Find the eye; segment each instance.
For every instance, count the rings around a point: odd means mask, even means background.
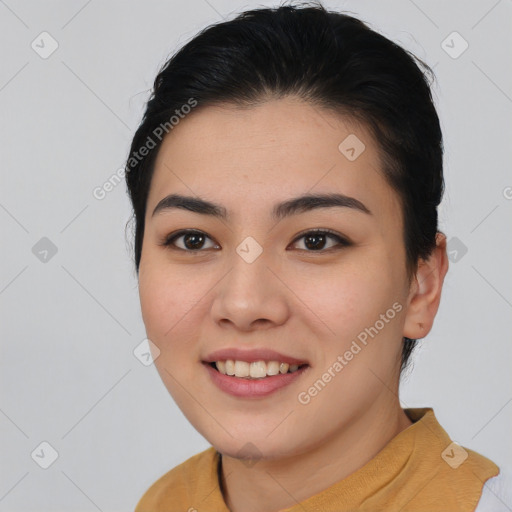
[[[327,252],[327,250],[350,246],[352,244],[346,238],[328,229],[315,229],[306,231],[296,237],[292,244],[296,244],[299,240],[304,239],[304,244],[306,248],[299,248],[299,250],[310,252]],[[196,230],[181,230],[166,237],[159,245],[192,253],[202,252],[201,249],[217,249],[221,247],[217,244],[209,247],[205,246],[205,240],[213,240],[203,232]],[[337,243],[326,248],[329,239]],[[176,242],[182,238],[181,247]]]
[[[161,245],[175,249],[191,252],[199,252],[200,249],[204,248],[204,243],[206,239],[211,240],[205,233],[195,230],[183,230],[170,235],[165,238]],[[183,239],[182,247],[177,246],[175,242],[180,239]],[[208,248],[220,248],[216,245],[213,247],[205,247]]]
[[[346,238],[328,229],[315,229],[304,232],[295,239],[293,243],[295,243],[303,238],[306,249],[300,248],[298,249],[310,252],[326,252],[331,249],[339,249],[343,247],[350,246],[351,244]],[[338,243],[326,248],[326,241],[329,239],[333,240]]]

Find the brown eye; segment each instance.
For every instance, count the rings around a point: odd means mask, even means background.
[[[304,239],[304,248],[299,247],[299,250],[304,250],[308,252],[326,252],[330,249],[349,246],[350,242],[341,236],[329,230],[322,230],[311,230],[302,234],[294,240],[294,244],[299,240]],[[329,239],[337,243],[334,243],[326,248]]]
[[[184,230],[167,237],[162,244],[162,245],[181,250],[193,252],[198,252],[205,247],[205,240],[212,240],[204,233],[199,231],[189,230]],[[182,241],[179,245],[175,243],[182,238]],[[218,247],[214,245],[214,247],[206,247],[208,249]]]
[[[214,243],[211,238],[201,231],[193,230],[182,230],[167,236],[160,245],[173,249],[195,253],[203,252],[202,249],[218,249],[221,247]],[[298,241],[304,239],[304,247],[296,247],[300,250],[308,252],[327,252],[332,249],[339,249],[351,245],[347,239],[336,233],[329,230],[317,229],[319,230],[310,230],[303,233],[294,240],[293,244],[297,244]],[[208,240],[211,241],[210,246],[206,245]],[[329,240],[331,241],[329,246]]]

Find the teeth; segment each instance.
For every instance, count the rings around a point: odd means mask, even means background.
[[[275,361],[271,361],[267,363],[267,367],[266,371],[267,375],[271,375],[270,376],[279,374],[279,362]]]
[[[251,378],[258,378],[265,377],[267,374],[267,366],[265,362],[263,361],[259,361],[257,362],[251,362],[249,366],[249,373]]]
[[[233,360],[227,360],[225,363],[225,370],[226,374],[231,376],[235,375],[235,365]],[[222,371],[218,364],[217,365],[217,369],[220,371]]]
[[[281,363],[277,361],[268,361],[270,362],[260,361],[250,363],[243,361],[227,360],[225,361],[217,361],[215,364],[220,373],[227,375],[243,378],[257,379],[280,374],[292,373],[298,370],[299,365],[290,365],[287,363]]]
[[[235,376],[238,377],[248,377],[249,375],[249,363],[248,363],[244,361],[235,361],[234,366],[235,372]]]

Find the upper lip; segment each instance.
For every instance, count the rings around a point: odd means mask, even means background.
[[[204,358],[203,361],[209,363],[218,361],[235,360],[250,362],[263,361],[275,361],[298,365],[307,364],[307,361],[289,356],[270,349],[264,348],[251,349],[251,350],[236,348],[226,348],[224,349],[216,350]]]

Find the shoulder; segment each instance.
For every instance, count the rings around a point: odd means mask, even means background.
[[[493,477],[486,481],[483,487],[481,496],[476,509],[475,512],[509,512],[512,508],[512,468],[500,468],[500,472],[497,476]]]
[[[197,454],[191,457],[166,473],[153,483],[146,491],[135,508],[135,512],[154,512],[165,509],[167,503],[177,504],[181,502],[188,503],[201,492],[201,487],[205,487],[212,478],[216,478],[216,467],[215,463],[217,455],[216,451],[212,446],[204,451]]]

